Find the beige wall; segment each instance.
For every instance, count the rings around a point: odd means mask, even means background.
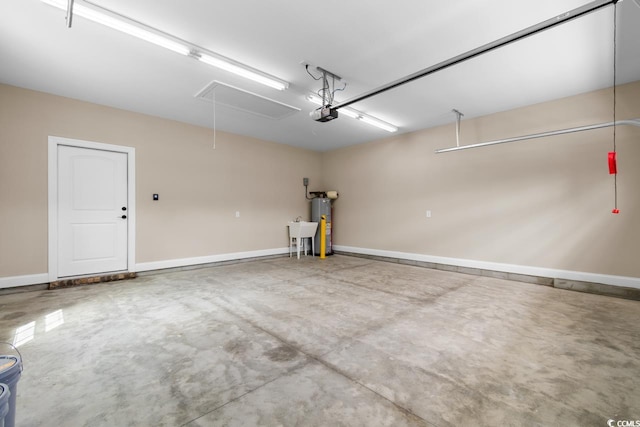
[[[0,278],[47,272],[47,137],[51,135],[135,147],[137,159],[137,263],[283,247],[287,245],[285,222],[299,215],[308,215],[308,204],[302,196],[301,178],[308,175],[314,188],[338,189],[341,197],[335,204],[335,244],[347,246],[606,274],[640,277],[640,197],[636,188],[640,180],[640,128],[622,127],[617,128],[619,167],[618,183],[620,215],[613,215],[613,178],[607,173],[606,156],[612,147],[612,128],[460,152],[435,155],[433,149],[455,145],[454,124],[321,154],[218,131],[216,151],[212,149],[212,130],[0,84]],[[462,122],[462,144],[499,138],[611,120],[611,90],[605,90]],[[618,118],[640,118],[640,82],[618,88]],[[152,202],[151,194],[160,193],[160,202]],[[425,210],[432,210],[432,219],[425,218]]]
[[[640,167],[640,127],[617,127],[619,215],[613,215],[614,183],[607,166],[607,152],[612,149],[612,128],[437,155],[434,149],[455,146],[455,126],[452,124],[322,154],[325,187],[339,189],[340,198],[336,203],[334,244],[356,247],[595,273],[640,277]],[[462,120],[462,144],[466,144],[550,130],[612,121],[612,91],[608,89],[470,120]],[[618,118],[640,118],[640,81],[618,88]],[[432,210],[432,218],[426,219],[426,210]]]
[[[299,215],[308,216],[308,203],[303,196],[302,177],[309,177],[312,183],[320,185],[320,153],[221,132],[217,133],[217,149],[213,150],[213,132],[208,129],[0,84],[0,277],[47,273],[47,147],[49,135],[127,146],[136,148],[137,240],[136,262],[140,263],[254,250],[288,247],[285,223]],[[152,193],[160,193],[159,202],[152,202]],[[235,219],[235,211],[240,211],[240,219]]]

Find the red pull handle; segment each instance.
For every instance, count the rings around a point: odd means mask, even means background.
[[[608,155],[609,174],[617,174],[616,152],[609,152]]]

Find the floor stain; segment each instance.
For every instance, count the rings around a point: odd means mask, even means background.
[[[10,313],[3,316],[2,319],[3,320],[12,320],[17,319],[26,315],[28,313],[20,311],[18,312]]]
[[[264,353],[265,356],[270,360],[274,362],[284,362],[292,360],[297,357],[298,353],[294,348],[284,345],[282,346],[276,347]]]
[[[238,355],[243,354],[249,349],[249,343],[244,340],[235,339],[225,343],[223,347],[225,351],[234,355]]]

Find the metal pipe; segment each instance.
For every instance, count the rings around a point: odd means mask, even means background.
[[[464,115],[459,111],[453,108],[452,113],[453,111],[456,115],[456,142],[458,148],[460,145],[460,125],[461,117]]]
[[[67,23],[67,28],[71,28],[72,27],[73,13],[74,0],[68,0],[67,9],[66,21]]]
[[[612,4],[616,4],[619,0],[598,0],[583,6],[582,6],[519,31],[444,61],[367,92],[338,104],[333,107],[339,109],[361,101],[389,90],[421,78],[480,55],[535,34],[596,11],[604,7]]]
[[[473,144],[435,150],[436,154],[462,150],[500,144],[520,141],[551,136],[591,130],[614,126],[625,125],[630,125],[640,127],[640,118],[637,119],[621,120],[615,122],[611,122],[565,129],[515,137]]]

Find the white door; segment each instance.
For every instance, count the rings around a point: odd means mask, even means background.
[[[127,228],[127,153],[116,152],[58,145],[58,175],[57,179],[58,191],[58,277],[64,277],[94,274],[127,270],[127,251],[128,245]]]

